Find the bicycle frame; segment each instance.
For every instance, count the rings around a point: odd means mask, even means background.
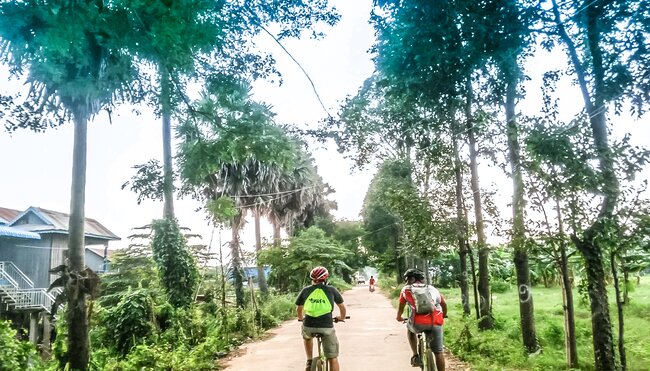
[[[435,371],[436,369],[435,357],[430,346],[431,342],[431,337],[430,333],[425,332],[417,333],[418,345],[418,353],[420,358],[421,364],[421,369],[427,371]]]
[[[417,341],[417,352],[421,362],[420,369],[426,371],[433,371],[437,370],[435,359],[431,346],[432,336],[430,332],[420,332],[415,334]],[[403,323],[407,324],[408,320],[404,319]]]
[[[325,356],[323,349],[322,340],[322,334],[314,334],[314,338],[317,340],[317,344],[318,356],[312,358],[311,371],[330,371],[330,366],[328,360]],[[337,321],[339,320],[334,319],[334,323],[344,322],[344,320]],[[346,315],[345,319],[349,319],[351,317]]]

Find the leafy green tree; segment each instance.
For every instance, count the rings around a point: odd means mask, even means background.
[[[550,15],[542,19],[550,37],[544,45],[551,46],[558,42],[564,47],[584,102],[584,110],[589,120],[593,145],[598,163],[598,193],[602,195],[600,206],[589,227],[572,236],[572,240],[585,259],[592,319],[595,366],[597,370],[613,370],[617,368],[607,294],[603,261],[603,239],[611,226],[620,193],[619,179],[615,171],[614,156],[608,136],[607,122],[608,105],[613,104],[619,108],[624,101],[630,102],[632,113],[642,114],[648,102],[648,77],[646,72],[650,65],[647,55],[648,35],[646,31],[649,18],[646,1],[621,1],[559,2],[551,0],[549,6],[543,9]],[[623,343],[619,341],[619,351],[621,355],[621,364],[625,367]],[[627,25],[621,29],[620,24]]]
[[[381,84],[386,87],[388,95],[401,97],[418,106],[421,112],[430,116],[438,116],[440,120],[423,120],[418,127],[423,132],[450,132],[450,136],[465,135],[469,142],[471,184],[476,224],[477,243],[479,251],[479,274],[478,291],[481,298],[480,306],[480,328],[492,328],[492,319],[489,289],[488,258],[489,254],[484,230],[483,211],[477,159],[479,155],[477,137],[479,133],[478,126],[482,123],[475,111],[475,94],[472,82],[473,72],[484,64],[483,42],[485,32],[481,23],[485,17],[483,3],[450,1],[429,2],[414,0],[398,2],[381,0],[383,16],[373,18],[378,37],[375,47],[378,55],[375,59],[376,70],[381,71],[382,80]],[[460,130],[460,125],[451,125],[456,117],[463,117],[465,128]]]
[[[290,238],[288,246],[284,247],[272,247],[264,250],[260,255],[260,260],[266,265],[271,266],[271,282],[283,291],[296,291],[309,283],[309,272],[315,266],[326,266],[332,274],[342,274],[352,269],[345,263],[352,257],[352,252],[342,246],[335,240],[326,236],[322,230],[316,227],[311,227],[298,233],[298,235]]]
[[[65,121],[70,117],[74,123],[74,138],[69,236],[69,255],[71,276],[79,278],[68,281],[68,360],[70,369],[83,370],[87,368],[89,357],[88,328],[86,295],[80,286],[84,276],[84,218],[87,140],[87,125],[89,120],[101,110],[109,107],[120,97],[127,97],[131,90],[129,86],[134,79],[135,73],[130,56],[124,52],[124,44],[128,37],[128,30],[124,27],[126,14],[120,11],[111,3],[83,1],[68,1],[49,3],[38,0],[21,1],[0,3],[0,38],[3,42],[0,57],[4,63],[9,64],[12,74],[25,77],[31,88],[21,112],[36,113],[21,116],[17,119],[19,127],[43,128],[42,118],[53,112]]]

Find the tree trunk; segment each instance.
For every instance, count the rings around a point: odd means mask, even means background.
[[[470,315],[471,311],[469,301],[469,292],[467,272],[467,232],[466,211],[464,206],[463,197],[462,170],[462,165],[460,159],[458,144],[455,133],[452,133],[453,150],[454,160],[455,185],[456,207],[456,218],[457,239],[459,251],[460,263],[460,289],[464,315]]]
[[[260,211],[257,206],[254,211],[255,234],[256,246],[257,259],[259,259],[259,256],[262,250],[261,240],[260,221]],[[264,268],[258,261],[257,265],[258,279],[258,283],[260,291],[264,295],[268,294],[268,288],[265,275]]]
[[[573,300],[572,287],[570,276],[568,258],[566,252],[566,244],[562,213],[559,199],[555,198],[556,209],[560,239],[560,258],[559,265],[561,276],[563,299],[565,337],[566,364],[568,368],[578,368],[578,363],[577,344],[575,322],[575,313]]]
[[[403,283],[403,273],[406,271],[401,269],[403,265],[400,263],[400,259],[401,260],[398,248],[398,238],[397,231],[393,237],[393,248],[395,260],[396,270],[396,277],[397,283],[398,285],[402,283]]]
[[[164,219],[172,219],[175,217],[173,201],[173,194],[174,190],[173,183],[173,173],[171,135],[171,95],[170,76],[165,66],[159,65],[159,71],[161,87],[161,94],[160,98],[162,118],[162,133],[163,155],[163,187],[164,209]]]
[[[89,362],[89,328],[88,324],[86,296],[82,290],[85,265],[85,257],[84,253],[85,247],[85,195],[87,155],[87,126],[89,118],[89,114],[86,107],[82,107],[73,113],[74,127],[74,138],[70,212],[69,225],[68,257],[70,262],[69,269],[72,278],[67,283],[68,295],[68,303],[67,316],[68,330],[67,353],[70,369],[75,370],[86,370]]]
[[[479,328],[484,330],[493,328],[493,321],[491,307],[491,300],[488,263],[489,257],[489,250],[486,241],[482,211],[482,204],[477,161],[478,155],[477,144],[475,136],[472,115],[472,89],[469,77],[466,84],[467,90],[466,113],[467,131],[469,142],[471,181],[471,186],[473,195],[477,234],[479,274],[478,288],[480,299],[480,308]]]
[[[272,218],[273,234],[274,247],[280,247],[281,245],[281,227],[280,223],[276,218]]]
[[[624,273],[624,277],[623,296],[623,302],[625,305],[629,304],[629,290],[628,290],[630,283],[629,278],[629,274],[627,270],[624,270],[623,275]]]
[[[620,359],[621,367],[621,371],[626,371],[626,355],[624,337],[624,313],[623,300],[621,296],[621,292],[619,284],[618,272],[616,260],[616,256],[613,251],[610,255],[610,262],[612,274],[614,282],[615,294],[617,308],[618,320],[618,347]]]
[[[239,248],[239,232],[241,225],[242,214],[233,217],[232,221],[231,260],[231,264],[233,272],[235,290],[236,302],[237,307],[243,308],[245,306],[243,284],[242,265]]]
[[[568,262],[565,243],[563,241],[560,248],[561,258],[560,265],[562,285],[564,312],[565,344],[566,358],[567,368],[578,368],[578,359],[576,335],[575,322],[575,313],[573,301],[572,288],[569,275]]]
[[[614,351],[611,318],[610,319],[604,268],[602,262],[603,257],[601,250],[592,239],[587,239],[587,241],[583,241],[572,235],[574,243],[580,251],[584,258],[588,285],[588,291],[592,316],[592,331],[595,362],[595,369],[601,371],[613,371],[617,370]]]
[[[506,103],[505,107],[506,115],[507,141],[513,184],[513,201],[512,205],[513,215],[511,245],[514,251],[514,262],[519,292],[520,323],[524,347],[530,353],[536,352],[539,348],[536,335],[533,298],[530,281],[530,275],[525,237],[524,206],[524,185],[521,167],[520,150],[515,112],[516,101],[516,89],[518,81],[517,68],[513,66],[510,68],[506,67],[508,74],[506,92]],[[516,67],[516,54],[513,63]]]
[[[575,44],[566,31],[556,0],[552,0],[554,17],[560,37],[566,45],[570,60],[573,65],[590,122],[594,144],[597,154],[602,180],[602,192],[603,196],[597,220],[585,231],[582,237],[572,236],[573,242],[584,257],[587,276],[589,297],[592,314],[592,329],[595,369],[599,371],[613,371],[617,369],[613,342],[612,327],[609,311],[604,270],[602,262],[603,256],[602,247],[598,239],[603,233],[612,217],[617,203],[619,192],[619,185],[614,169],[613,157],[608,142],[606,115],[603,60],[600,44],[599,16],[604,12],[601,4],[591,4],[585,8],[586,43],[591,63],[583,63],[578,54]],[[593,97],[591,96],[588,80],[593,86]],[[586,75],[590,69],[593,75],[588,79]]]
[[[467,242],[466,247],[470,263],[472,283],[473,289],[474,299],[475,311],[477,320],[481,319],[480,318],[480,309],[479,300],[478,287],[476,277],[476,270],[474,254],[470,244]]]

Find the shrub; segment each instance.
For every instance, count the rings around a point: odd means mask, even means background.
[[[16,331],[12,329],[9,321],[0,320],[0,370],[24,370],[28,369],[33,370],[40,367],[39,357],[34,346],[30,343],[25,341],[17,340],[16,335]]]
[[[491,291],[494,293],[504,293],[510,290],[511,287],[509,283],[501,280],[495,280],[490,282]]]
[[[548,322],[547,327],[543,331],[543,341],[544,345],[549,346],[560,349],[563,349],[564,345],[564,331],[563,327],[554,322]]]
[[[144,289],[126,293],[118,305],[107,312],[105,320],[106,328],[112,335],[116,350],[122,355],[126,355],[133,346],[144,341],[152,332],[154,327],[153,308],[151,299]]]

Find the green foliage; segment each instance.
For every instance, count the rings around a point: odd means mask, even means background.
[[[490,283],[490,288],[491,292],[498,293],[503,293],[507,292],[511,289],[511,285],[507,282],[506,282],[499,280],[491,280]]]
[[[396,272],[397,257],[412,254],[419,257],[431,257],[439,252],[440,247],[448,245],[453,238],[454,234],[452,225],[445,220],[435,222],[429,202],[420,195],[411,178],[412,167],[409,161],[405,160],[384,161],[370,185],[364,201],[362,212],[366,232],[363,236],[363,243],[370,253],[377,257],[384,257],[383,261],[388,263],[381,267],[385,272]]]
[[[133,244],[127,248],[115,252],[111,259],[111,268],[107,273],[102,276],[101,285],[101,295],[98,300],[102,307],[108,308],[118,304],[122,299],[124,294],[130,291],[138,289],[149,289],[152,295],[164,296],[161,292],[161,286],[156,266],[151,256],[151,251],[150,247]],[[143,237],[149,238],[149,235],[143,235]]]
[[[259,260],[261,264],[271,266],[270,282],[283,291],[297,291],[309,282],[308,274],[312,268],[319,265],[327,267],[332,275],[350,270],[345,261],[351,257],[352,253],[331,238],[327,237],[323,231],[315,227],[311,227],[301,232],[297,236],[291,238],[287,247],[271,247],[264,250],[260,255]]]
[[[232,198],[223,196],[216,199],[208,201],[206,208],[217,224],[225,224],[229,222],[232,218],[236,216],[238,212],[236,208],[236,205]]]
[[[176,307],[187,307],[192,301],[199,280],[198,269],[194,259],[187,247],[186,239],[181,233],[176,220],[170,220],[165,219],[154,221],[152,225],[153,232],[152,247],[154,260],[157,265],[162,284],[165,288],[169,302]]]
[[[140,343],[146,343],[149,337],[153,332],[154,328],[153,307],[153,301],[148,292],[144,290],[137,290],[135,291],[130,291],[124,294],[121,301],[114,307],[107,310],[104,324],[108,332],[108,339],[112,340],[118,353],[124,356],[129,352],[131,348]]]
[[[4,371],[17,370],[36,370],[40,368],[40,358],[35,348],[30,342],[18,340],[16,330],[12,329],[9,321],[0,320],[0,349],[3,349],[0,353],[0,370]]]
[[[494,312],[499,328],[491,331],[479,331],[475,319],[461,317],[462,309],[459,289],[441,290],[449,307],[449,319],[445,321],[445,344],[453,354],[470,363],[473,370],[554,370],[565,369],[563,310],[562,309],[562,295],[559,287],[535,287],[535,310],[538,323],[538,337],[544,351],[532,357],[528,357],[521,345],[521,331],[519,327],[519,300],[516,292],[494,293]],[[642,371],[650,360],[650,353],[644,341],[649,320],[647,315],[650,305],[647,300],[650,289],[648,277],[643,277],[642,283],[634,294],[638,304],[626,305],[625,316],[626,348],[628,352],[628,370]],[[577,306],[576,311],[576,326],[579,364],[578,370],[593,370],[593,350],[591,342],[591,315],[588,307]],[[610,304],[614,300],[610,289]],[[645,344],[637,345],[636,340]]]

